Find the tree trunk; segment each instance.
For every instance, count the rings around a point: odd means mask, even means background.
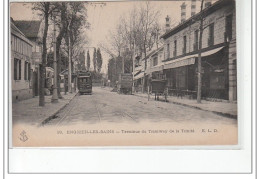
[[[57,61],[57,88],[58,98],[61,99],[63,98],[61,94],[60,85],[60,80],[61,66],[61,57],[60,50],[56,50],[57,58],[58,56]]]
[[[46,65],[47,51],[46,43],[48,28],[49,9],[50,4],[51,3],[47,2],[45,4],[44,2],[44,7],[45,11],[44,16],[45,23],[43,37],[42,41],[43,45],[42,58],[42,63],[40,67],[40,73],[39,90],[39,106],[44,106],[45,104],[44,92],[45,84],[45,69]]]
[[[197,103],[201,103],[201,99],[202,83],[202,74],[201,74],[202,72],[201,67],[202,69],[201,64],[201,55],[202,43],[203,27],[203,16],[201,13],[200,21],[200,29],[199,44],[198,62],[198,83],[197,98]],[[202,0],[201,3],[201,11],[202,13],[203,7],[204,0]]]
[[[146,46],[144,43],[143,47],[144,45],[143,49],[144,47],[144,55],[145,57],[144,56],[145,60],[145,66],[144,71],[146,70],[147,66],[146,52]],[[142,92],[143,94],[145,91],[145,87],[146,79],[145,72],[144,73],[143,83],[142,87],[143,85]]]
[[[62,5],[61,14],[61,25],[60,32],[56,39],[56,53],[58,58],[57,63],[57,86],[58,98],[60,99],[64,98],[61,96],[60,83],[60,78],[59,74],[61,73],[61,60],[60,47],[63,36],[64,37],[66,25],[65,26],[66,20],[66,5],[63,1]]]

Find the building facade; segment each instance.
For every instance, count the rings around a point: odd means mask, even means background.
[[[160,78],[159,76],[163,74],[163,70],[164,52],[164,48],[163,46],[151,52],[148,56],[147,63],[147,67],[145,71],[145,75],[146,73],[149,77],[150,78]]]
[[[164,58],[162,66],[163,71],[166,76],[169,89],[172,90],[182,90],[196,92],[198,87],[197,77],[198,69],[198,54],[201,53],[202,59],[202,98],[220,99],[232,101],[237,101],[236,58],[236,27],[235,0],[219,0],[183,22],[174,28],[168,31],[164,35],[160,36],[164,39]],[[203,17],[203,23],[202,46],[201,50],[199,50],[200,29],[199,31],[201,17]]]
[[[42,45],[41,40],[43,32],[43,27],[44,23],[41,21],[14,21],[15,24],[24,35],[31,41],[32,45],[31,65],[32,70],[31,79],[33,96],[38,96],[39,84],[38,85],[39,77],[39,65],[41,64],[42,52]]]
[[[15,25],[11,19],[11,40],[10,38],[11,46],[11,70],[12,92],[12,100],[13,102],[25,99],[31,98],[32,96],[31,72],[31,64],[32,48],[33,44],[32,43]]]

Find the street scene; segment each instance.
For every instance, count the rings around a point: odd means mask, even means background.
[[[38,2],[10,3],[10,55],[11,111],[10,124],[12,128],[12,146],[122,146],[199,145],[238,145],[238,139],[236,41],[236,12],[234,0],[192,0],[190,1],[178,1],[78,2]]]

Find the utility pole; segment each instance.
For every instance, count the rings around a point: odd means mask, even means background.
[[[53,43],[54,59],[54,80],[53,89],[53,93],[51,101],[53,103],[57,103],[58,101],[57,85],[57,64],[56,49],[56,33],[55,22],[56,24],[55,19],[55,13],[53,17],[54,17],[53,27],[54,29],[53,37],[54,35],[53,39]]]
[[[200,20],[200,25],[199,30],[200,28],[199,44],[198,62],[198,84],[197,99],[197,103],[201,103],[201,99],[202,83],[202,74],[201,74],[202,72],[201,57],[202,42],[203,28],[203,16],[202,12],[203,8],[204,0],[202,0],[201,3],[201,7],[200,11],[201,15]]]
[[[134,39],[133,46],[133,54],[132,58],[133,62],[132,61],[133,65],[133,68],[132,66],[133,72],[132,71],[133,78],[132,76],[133,80],[132,92],[136,91],[135,90],[134,79],[135,65],[135,41]]]
[[[125,69],[124,65],[125,67],[125,60],[126,59],[122,58],[122,71],[123,75],[125,72],[124,67]]]
[[[69,62],[68,73],[68,87],[69,93],[72,93],[71,77],[71,47],[70,36],[71,38],[70,34],[71,36],[70,32],[71,34],[70,29],[70,22],[68,28],[69,33],[68,46],[69,50],[68,48],[69,55],[68,53],[69,58]]]

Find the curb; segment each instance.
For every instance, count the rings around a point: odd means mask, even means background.
[[[237,119],[237,115],[229,114],[230,113],[225,113],[217,111],[213,111],[204,109],[196,106],[189,105],[182,103],[171,101],[172,102],[167,101],[170,103],[180,105],[187,107],[188,107],[204,111],[208,112],[212,112],[213,113],[221,116],[230,118],[235,119]],[[133,94],[136,96],[145,98],[147,97],[139,95]]]
[[[78,93],[79,92],[76,92],[69,101],[62,106],[55,112],[49,116],[43,119],[38,126],[39,127],[43,126],[52,119],[55,118],[56,115],[70,103]]]

